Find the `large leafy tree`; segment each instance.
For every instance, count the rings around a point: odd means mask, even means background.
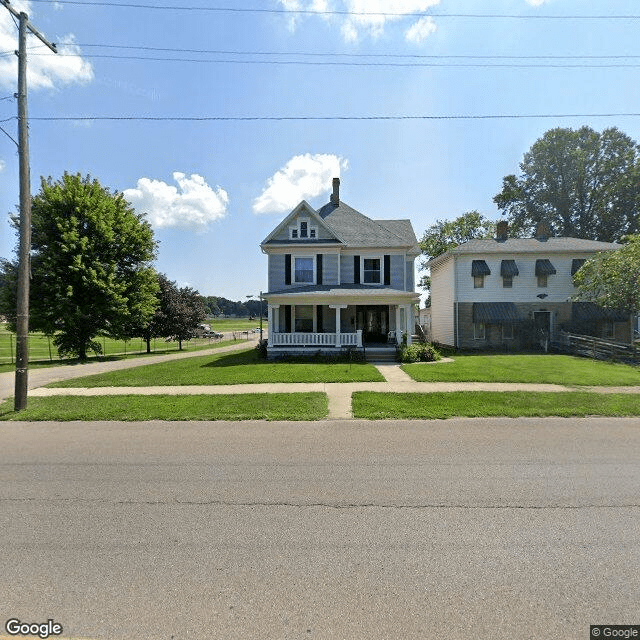
[[[532,235],[538,222],[548,222],[556,235],[607,241],[615,241],[624,235],[637,233],[640,229],[640,148],[634,140],[616,128],[609,128],[600,133],[586,126],[577,129],[557,128],[546,132],[525,155],[520,167],[520,174],[504,176],[502,190],[493,200],[509,221],[511,227],[521,235]]]
[[[86,359],[88,351],[101,352],[101,344],[94,338],[103,335],[119,338],[131,337],[131,328],[145,322],[152,316],[157,303],[157,281],[151,263],[155,256],[156,246],[151,227],[144,217],[137,214],[120,193],[112,193],[95,179],[65,173],[60,180],[42,179],[40,192],[32,199],[32,237],[30,315],[30,328],[51,336],[60,353]],[[14,301],[16,262],[3,261],[2,267],[8,283],[1,301],[2,310],[10,316]]]
[[[494,230],[494,223],[477,211],[470,211],[452,220],[438,220],[425,231],[419,243],[424,259],[419,266],[421,270],[427,269],[426,263],[430,260],[463,243],[473,239],[492,237]],[[424,275],[421,280],[421,286],[426,290],[430,290],[430,275]]]
[[[623,238],[625,244],[619,249],[612,251],[601,252],[582,266],[574,276],[574,281],[579,290],[577,299],[594,302],[602,307],[621,310],[631,313],[636,313],[640,311],[640,234]]]

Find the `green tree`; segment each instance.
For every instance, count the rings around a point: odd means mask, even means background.
[[[640,312],[640,235],[623,237],[625,244],[619,249],[612,251],[601,252],[584,264],[577,272],[574,277],[574,281],[579,290],[576,299],[593,302],[604,308],[618,309],[634,314]]]
[[[520,175],[509,175],[503,178],[502,191],[494,197],[494,201],[508,220],[512,229],[519,235],[532,236],[538,222],[548,222],[556,235],[614,242],[624,235],[638,233],[640,226],[640,148],[636,142],[616,128],[605,129],[601,134],[584,125],[581,129],[557,128],[546,132],[525,155],[520,167]]]
[[[425,270],[428,261],[463,243],[473,239],[492,237],[494,232],[494,223],[475,210],[466,213],[453,220],[438,220],[425,231],[419,243],[424,258],[421,262],[420,269]],[[421,278],[421,285],[426,291],[430,290],[430,276],[426,275]]]
[[[197,326],[206,316],[206,312],[202,297],[197,291],[189,287],[178,288],[174,281],[170,281],[164,274],[158,274],[158,280],[160,289],[159,298],[159,306],[151,322],[154,335],[175,338],[179,343],[179,349],[182,350],[182,341],[191,339]]]
[[[156,293],[159,287],[151,263],[157,252],[152,230],[143,216],[137,214],[120,193],[112,193],[95,179],[65,173],[60,180],[42,179],[40,192],[32,199],[32,240],[30,314],[30,328],[51,336],[60,353],[86,359],[88,351],[101,352],[101,344],[94,338],[103,335],[119,338],[130,338],[133,327],[142,324],[151,317],[157,304]],[[15,288],[1,297],[2,312],[11,312],[10,300],[15,298]],[[13,283],[16,263],[5,261],[3,269],[9,283]]]

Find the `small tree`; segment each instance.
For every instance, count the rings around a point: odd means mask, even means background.
[[[156,252],[152,229],[143,216],[137,214],[120,193],[112,193],[95,179],[65,173],[60,180],[42,179],[40,192],[32,199],[32,238],[30,314],[30,327],[51,336],[61,355],[74,355],[84,360],[89,350],[101,353],[101,343],[94,338],[101,335],[127,339],[132,336],[131,328],[145,322],[153,313],[156,303],[157,282],[151,264]],[[15,314],[15,280],[16,262],[5,261],[1,267],[8,284],[0,300],[1,312],[10,317]]]
[[[577,272],[574,277],[574,281],[579,290],[576,299],[593,302],[604,308],[621,310],[633,314],[640,312],[640,235],[623,237],[624,244],[621,248],[614,251],[601,252],[584,264]]]

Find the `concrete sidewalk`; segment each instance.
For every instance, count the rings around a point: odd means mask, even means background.
[[[30,392],[31,397],[62,396],[66,395],[81,396],[130,395],[208,395],[270,393],[320,392],[327,393],[329,404],[328,420],[352,419],[351,402],[352,394],[358,391],[369,391],[399,393],[421,393],[471,391],[481,391],[504,392],[508,391],[553,392],[577,391],[575,387],[551,384],[442,382],[430,383],[413,381],[398,364],[386,363],[375,365],[384,377],[386,382],[330,383],[264,383],[232,385],[131,387],[63,388],[37,388]],[[640,394],[640,387],[582,387],[578,390],[596,393],[613,393]]]

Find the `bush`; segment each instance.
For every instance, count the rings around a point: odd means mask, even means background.
[[[403,344],[398,347],[398,359],[404,363],[427,362],[432,362],[441,359],[441,355],[432,344],[419,344],[405,345]]]

